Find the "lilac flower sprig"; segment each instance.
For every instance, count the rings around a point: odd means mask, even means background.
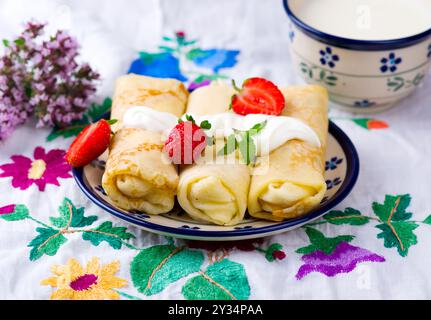
[[[99,79],[99,74],[92,69],[87,63],[79,64],[77,61],[79,45],[75,39],[63,31],[59,31],[47,40],[41,40],[45,25],[33,22],[29,22],[20,36],[12,42],[4,40],[5,53],[0,60],[0,141],[4,140],[17,126],[23,123],[33,114],[38,118],[37,127],[48,126],[64,127],[77,120],[81,119],[90,102],[90,99],[96,90],[95,81]]]

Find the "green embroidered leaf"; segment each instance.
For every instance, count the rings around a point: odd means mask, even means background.
[[[332,253],[341,242],[351,242],[355,237],[351,235],[343,235],[332,238],[328,238],[324,236],[324,234],[316,229],[310,227],[306,227],[305,230],[308,237],[311,243],[310,245],[297,249],[296,252],[302,254],[308,254],[319,250],[324,252],[324,253],[328,254]]]
[[[193,60],[201,57],[205,57],[206,55],[206,53],[202,50],[198,48],[195,48],[187,52],[186,57],[189,60]]]
[[[275,258],[273,255],[274,251],[280,251],[284,248],[283,247],[281,244],[277,243],[272,243],[267,249],[265,254],[265,258],[270,262],[272,262],[276,259]]]
[[[71,122],[73,123],[69,126],[64,128],[59,128],[57,127],[53,128],[47,138],[47,141],[52,141],[58,138],[59,137],[68,138],[76,136],[89,124],[88,118],[84,116],[83,120]]]
[[[245,300],[249,298],[250,292],[250,286],[244,268],[241,264],[226,259],[223,260],[210,265],[205,272],[200,272],[200,275],[194,277],[187,281],[187,282],[182,289],[182,293],[186,299],[191,300]]]
[[[423,222],[423,223],[431,225],[431,215],[429,215]]]
[[[132,282],[138,291],[148,296],[161,292],[169,285],[186,276],[192,273],[199,271],[204,259],[203,253],[200,251],[176,247],[173,245],[157,245],[143,250],[132,260],[130,270]]]
[[[357,119],[352,119],[353,122],[362,127],[366,129],[368,129],[368,123],[370,119],[366,118],[355,118]]]
[[[16,221],[23,220],[29,217],[29,212],[28,208],[24,205],[19,204],[17,205],[13,205],[1,208],[2,209],[8,209],[9,207],[9,213],[1,213],[0,215],[0,219],[2,219],[6,221]]]
[[[171,53],[175,51],[173,48],[166,46],[159,46],[159,49],[165,52]]]
[[[373,202],[372,206],[374,213],[378,216],[380,220],[385,222],[388,221],[404,221],[409,219],[412,217],[412,213],[405,211],[410,204],[411,198],[409,194],[403,195],[395,195],[397,196],[386,195],[385,199],[384,204],[380,204],[376,202]]]
[[[370,218],[366,216],[363,216],[358,210],[351,208],[346,208],[344,212],[335,210],[325,215],[323,218],[330,223],[336,225],[348,224],[349,225],[357,225],[355,226],[367,224],[370,220]]]
[[[101,119],[103,115],[110,111],[110,110],[112,106],[112,99],[108,97],[106,98],[105,98],[102,104],[92,104],[90,108],[88,110],[86,114],[91,118],[93,122],[97,121]]]
[[[30,260],[33,261],[37,260],[45,254],[49,256],[54,256],[57,252],[61,245],[65,243],[67,240],[60,231],[50,228],[37,228],[36,231],[40,234],[34,238],[28,245],[28,247],[33,247],[30,253]]]
[[[167,36],[163,36],[162,39],[165,41],[173,41],[173,39]]]
[[[87,241],[90,241],[94,246],[98,246],[101,242],[106,241],[112,248],[117,249],[121,249],[124,240],[128,240],[135,237],[133,234],[127,232],[127,227],[113,227],[112,222],[107,221],[98,226],[97,228],[85,231],[82,235],[82,238]]]
[[[384,238],[384,246],[387,248],[391,248],[396,247],[399,254],[403,257],[407,256],[409,248],[417,243],[417,237],[413,232],[418,226],[416,223],[408,221],[398,221],[388,224],[386,223],[377,225],[376,228],[380,229],[382,232],[378,234],[377,238]]]
[[[59,210],[60,217],[51,217],[49,218],[53,226],[58,228],[73,227],[82,227],[89,226],[99,218],[96,216],[92,216],[84,217],[84,207],[76,208],[73,204],[70,199],[64,198],[62,203],[58,210]]]

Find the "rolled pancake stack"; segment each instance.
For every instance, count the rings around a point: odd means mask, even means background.
[[[122,119],[127,109],[134,106],[145,106],[161,111],[171,113],[180,118],[183,114],[187,103],[188,93],[183,84],[179,81],[172,79],[162,79],[133,75],[121,76],[117,81],[110,118],[119,120],[112,128],[115,134],[111,142],[108,159],[102,181],[102,185],[110,199],[122,209],[143,211],[150,214],[159,214],[169,212],[174,207],[174,199],[179,179],[176,166],[167,161],[163,161],[163,143],[161,134],[137,128],[123,128]]]
[[[321,147],[315,147],[305,142],[298,140],[292,140],[270,153],[269,157],[263,158],[252,177],[248,199],[248,211],[251,216],[268,220],[279,221],[304,215],[319,205],[326,191],[326,185],[324,177],[324,157],[326,149],[328,129],[328,123],[327,110],[328,98],[326,89],[319,86],[294,86],[282,90],[286,100],[286,106],[282,115],[296,118],[301,120],[312,128],[317,134],[321,142]]]
[[[224,142],[211,146],[207,146],[203,160],[196,164],[181,167],[177,196],[179,204],[190,216],[197,220],[209,222],[219,225],[235,225],[243,219],[247,206],[247,198],[250,182],[250,175],[248,166],[232,159],[226,159],[230,156],[220,156],[215,159],[217,150],[215,146],[223,146]],[[190,95],[186,113],[198,116],[228,112],[232,96],[234,92],[232,88],[223,83],[214,82],[209,86],[197,89]]]

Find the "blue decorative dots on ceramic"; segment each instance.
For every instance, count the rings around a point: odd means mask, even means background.
[[[431,62],[431,23],[429,30],[409,37],[391,40],[355,40],[331,35],[316,29],[305,23],[300,16],[291,10],[290,3],[298,4],[300,0],[283,0],[284,7],[292,25],[286,31],[286,36],[290,36],[291,31],[295,34],[295,41],[291,42],[290,47],[291,56],[294,66],[307,83],[322,85],[328,89],[331,100],[337,103],[332,105],[352,112],[369,113],[382,111],[394,105],[394,103],[409,95],[421,84],[428,72]]]
[[[338,55],[333,53],[331,48],[327,46],[325,50],[321,50],[319,51],[320,55],[321,56],[320,61],[322,65],[327,65],[331,68],[334,68],[335,66],[335,62],[339,61],[340,59]]]
[[[394,72],[397,70],[397,66],[402,62],[402,58],[395,55],[395,53],[391,52],[388,57],[383,57],[381,60],[382,66],[380,67],[380,71],[383,73],[389,71],[393,73]]]
[[[327,151],[327,163],[333,161],[337,167],[325,172],[325,179],[332,181],[332,188],[325,194],[326,201],[322,202],[321,206],[312,212],[305,216],[281,222],[276,222],[251,219],[244,220],[241,224],[234,226],[217,226],[195,221],[182,211],[178,206],[166,214],[152,216],[136,211],[129,212],[119,208],[106,196],[94,189],[100,185],[104,170],[97,166],[89,165],[83,168],[73,168],[73,175],[78,185],[88,198],[104,210],[120,219],[145,230],[161,234],[182,238],[204,240],[235,240],[257,238],[279,233],[294,229],[320,217],[336,206],[349,194],[356,182],[359,172],[359,160],[356,150],[349,138],[334,123],[330,121]],[[98,160],[104,161],[107,154],[103,154]]]
[[[336,186],[340,184],[341,184],[342,180],[338,177],[333,180],[326,180],[327,188],[329,190],[330,190]]]
[[[355,101],[353,105],[354,107],[363,108],[368,108],[375,105],[375,102],[370,101],[367,99],[365,99],[361,101]]]
[[[335,156],[336,157],[333,157],[328,161],[325,162],[325,171],[332,170],[333,170],[337,169],[338,165],[340,165],[343,161],[343,159],[339,158]]]

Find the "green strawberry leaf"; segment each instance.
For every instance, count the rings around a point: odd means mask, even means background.
[[[226,143],[223,148],[218,151],[217,155],[220,156],[231,154],[233,152],[238,148],[238,142],[235,135],[233,134],[232,134],[227,137]]]
[[[343,235],[332,238],[328,238],[324,236],[324,234],[316,229],[310,227],[306,227],[305,231],[311,243],[310,245],[297,249],[296,252],[302,254],[308,254],[319,250],[325,252],[323,253],[329,254],[333,252],[341,242],[350,242],[355,238],[351,235]]]
[[[355,225],[357,226],[367,224],[370,220],[370,218],[366,216],[363,216],[360,211],[357,210],[352,208],[347,208],[343,211],[345,212],[341,211],[334,210],[327,214],[323,217],[325,220],[331,224],[338,225],[346,224],[351,225]]]
[[[200,127],[201,128],[205,130],[207,130],[211,129],[211,125],[208,120],[203,120],[205,121],[201,122]]]
[[[431,215],[429,215],[423,222],[423,223],[431,225]]]
[[[416,223],[408,221],[397,221],[389,224],[385,223],[377,225],[376,228],[380,229],[382,232],[378,234],[377,238],[381,238],[384,239],[384,246],[387,248],[397,248],[398,253],[403,257],[407,256],[409,248],[417,243],[417,238],[413,231],[419,226]]]
[[[374,213],[378,216],[380,220],[384,222],[391,221],[406,221],[412,217],[412,213],[405,211],[410,204],[411,198],[409,194],[403,195],[395,195],[397,196],[386,195],[384,203],[380,204],[376,202],[373,202],[372,207]]]
[[[191,300],[247,300],[250,294],[250,286],[244,268],[241,264],[226,259],[216,262],[208,267],[205,272],[200,272],[200,274],[188,280],[182,289],[182,293],[186,299]]]
[[[143,250],[135,257],[131,263],[130,269],[131,277],[133,284],[138,291],[148,296],[156,294],[164,290],[169,285],[177,281],[182,278],[199,271],[204,260],[204,254],[200,251],[192,250],[182,247],[176,247],[173,245],[157,245]]]
[[[36,231],[40,234],[34,238],[28,245],[28,247],[33,247],[30,253],[30,260],[33,261],[37,260],[45,254],[49,256],[54,256],[57,252],[62,244],[64,244],[67,240],[60,231],[50,228],[37,228]]]
[[[82,235],[83,240],[90,241],[94,246],[98,246],[103,241],[107,242],[112,248],[117,249],[121,249],[124,240],[128,240],[135,237],[133,234],[127,232],[127,227],[113,227],[112,222],[106,221],[101,224],[101,225],[94,229],[86,230]]]
[[[112,106],[112,99],[107,97],[108,98],[105,98],[102,104],[96,104],[94,103],[91,105],[86,113],[90,119],[94,122],[95,122],[101,119],[103,115],[110,111],[110,110]]]
[[[51,217],[49,218],[53,226],[58,228],[73,227],[82,227],[89,226],[99,218],[96,216],[92,216],[84,217],[84,207],[76,208],[73,204],[71,200],[65,197],[64,199],[58,210],[59,210],[60,217]]]
[[[10,208],[9,213],[4,213],[0,214],[0,219],[2,219],[6,221],[16,221],[23,220],[29,217],[29,212],[28,208],[24,205],[19,204],[17,205],[13,205],[1,208],[2,209]]]

